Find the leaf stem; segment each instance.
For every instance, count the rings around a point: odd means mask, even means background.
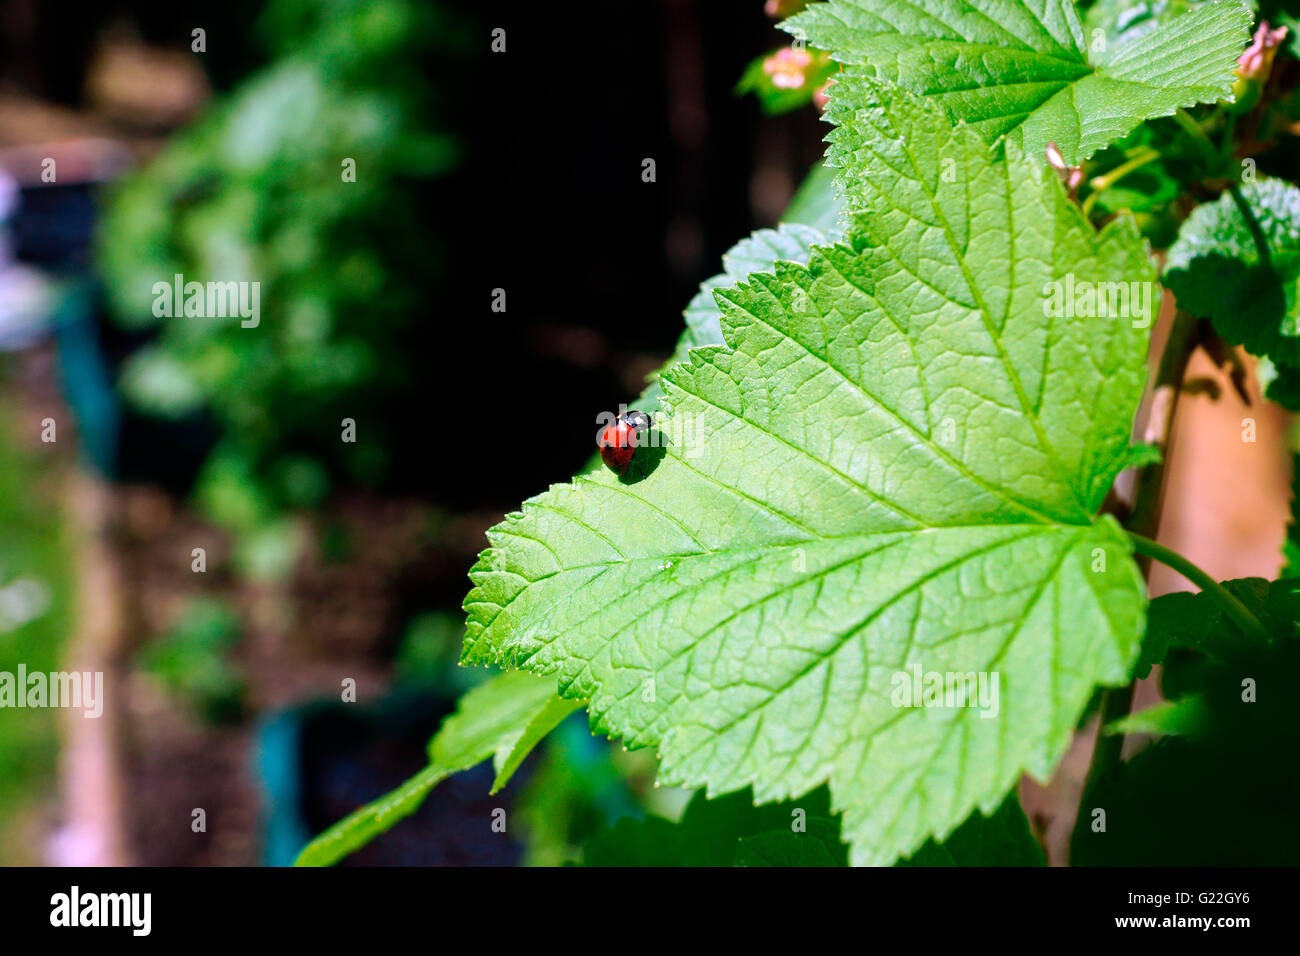
[[[1220,152],[1222,160],[1225,164],[1232,160],[1235,143],[1233,138],[1235,133],[1236,114],[1228,113],[1225,120],[1222,139],[1222,144]]]
[[[1142,441],[1157,447],[1161,453],[1161,461],[1143,468],[1137,476],[1137,486],[1131,517],[1125,523],[1128,528],[1149,537],[1157,535],[1168,465],[1171,459],[1173,423],[1188,364],[1198,344],[1196,319],[1184,310],[1177,308],[1164,345],[1156,375],[1146,422],[1143,429]]]
[[[1214,146],[1204,128],[1183,109],[1178,109],[1173,115],[1174,121],[1198,143],[1204,155],[1215,158],[1219,152]]]
[[[1268,632],[1261,622],[1245,605],[1205,571],[1184,556],[1142,535],[1129,531],[1128,535],[1132,541],[1136,551],[1177,571],[1197,585],[1218,604],[1225,614],[1247,635],[1267,644],[1269,640]]]
[[[1092,191],[1081,207],[1086,217],[1089,213],[1101,194],[1125,176],[1139,168],[1159,158],[1161,154],[1153,149],[1148,148],[1103,175],[1095,177],[1089,182]]]
[[[1132,703],[1135,685],[1130,683],[1119,687],[1107,687],[1102,691],[1098,711],[1099,720],[1096,740],[1082,795],[1085,802],[1101,784],[1119,768],[1125,738],[1123,734],[1105,734],[1105,727],[1128,716]],[[1080,814],[1084,810],[1081,803]]]

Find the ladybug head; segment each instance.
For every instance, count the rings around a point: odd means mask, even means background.
[[[652,426],[652,418],[648,413],[638,410],[629,410],[623,417],[623,421],[631,428],[639,432]]]

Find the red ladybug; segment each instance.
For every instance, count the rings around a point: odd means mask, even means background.
[[[614,472],[620,475],[625,473],[633,457],[639,434],[652,425],[650,414],[636,410],[630,410],[602,430],[598,439],[602,461]]]

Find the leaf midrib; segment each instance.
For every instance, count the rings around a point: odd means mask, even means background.
[[[997,541],[963,553],[920,575],[906,586],[891,593],[888,598],[837,638],[827,650],[776,688],[767,691],[768,699],[746,712],[736,716],[720,727],[708,727],[712,737],[706,737],[689,750],[679,755],[679,759],[684,761],[746,719],[761,711],[792,686],[815,669],[833,659],[846,643],[904,597],[913,593],[941,575],[971,560],[1027,540],[1043,532],[1043,526],[1031,525],[1033,530]],[[781,586],[740,608],[702,634],[695,637],[685,649],[685,653],[694,653],[705,638],[738,616],[793,588],[821,578],[890,547],[890,545],[851,557],[815,574]],[[1050,573],[1044,576],[1025,606],[1029,611],[1038,602],[1045,588],[1086,529],[1081,528],[1061,549]],[[1031,615],[1027,613],[1018,617],[1019,623],[1013,627],[991,663],[995,664],[1004,655]],[[640,620],[636,618],[621,630]]]
[[[931,436],[918,429],[898,412],[825,356],[820,355],[793,333],[779,328],[763,317],[731,300],[726,300],[734,307],[799,347],[808,355],[820,362],[877,407],[889,415],[890,419],[900,425],[917,438],[921,446],[931,451],[935,459],[948,464],[955,473],[994,495],[1002,501],[1041,523],[1056,523],[1060,520],[1018,500],[1009,490],[978,475],[936,443]],[[822,255],[822,261],[850,286],[875,303],[882,313],[904,338],[913,357],[917,358],[913,338],[891,312],[873,295],[855,283],[838,268],[828,256]],[[932,409],[928,394],[928,386],[921,372],[921,383],[925,393],[927,423]],[[898,258],[886,247],[882,247],[896,263]],[[952,303],[963,308],[970,308],[960,303]],[[919,374],[922,367],[918,360],[917,366]],[[821,249],[815,249],[814,254],[820,253]],[[943,294],[935,289],[936,294]]]
[[[993,326],[991,312],[958,244],[947,217],[939,204],[937,195],[929,190],[921,173],[917,158],[907,137],[902,137],[902,150],[910,162],[916,183],[929,202],[974,300],[986,331],[996,348],[1005,373],[1013,386],[1022,412],[1030,422],[1044,454],[1056,465],[1058,478],[1063,479],[1084,515],[1091,511],[1081,496],[1079,489],[1069,482],[1070,471],[1066,469],[1054,446],[1049,440],[1024,390],[1022,381],[1003,345],[1002,339]],[[1007,238],[1010,245],[1008,259],[1009,269],[1008,288],[1014,290],[1016,259],[1014,222],[1008,222]],[[1010,181],[1010,163],[1003,165],[1007,184],[1007,213],[1009,220],[1014,212],[1012,198],[1014,194]],[[1044,349],[1050,349],[1051,343],[1045,340]]]

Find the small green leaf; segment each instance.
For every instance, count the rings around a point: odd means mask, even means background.
[[[1140,468],[1160,463],[1163,457],[1160,448],[1154,445],[1146,443],[1138,443],[1133,445],[1126,452],[1124,468]]]
[[[713,296],[715,290],[731,287],[750,273],[772,271],[778,259],[807,264],[813,243],[828,241],[841,235],[846,212],[843,192],[834,178],[835,169],[819,162],[810,171],[792,199],[777,229],[760,230],[733,246],[723,257],[723,272],[704,281],[684,313],[687,326],[671,358],[651,379],[649,384],[633,407],[654,412],[663,393],[658,379],[664,371],[687,359],[689,349],[707,345],[723,345],[718,306]]]
[[[578,701],[557,701],[552,682],[519,672],[508,672],[497,676],[470,690],[461,700],[455,713],[448,717],[430,743],[430,765],[396,789],[353,813],[310,842],[300,853],[295,866],[328,866],[357,850],[418,809],[431,789],[444,779],[493,757],[498,773],[493,792],[502,787],[533,746],[568,713],[582,705]]]
[[[821,817],[809,817],[806,822],[806,829],[800,832],[787,828],[740,838],[734,865],[740,867],[842,867],[847,865],[847,848],[839,839],[839,820]]]
[[[1276,362],[1268,356],[1261,356],[1256,367],[1256,374],[1261,388],[1266,398],[1281,405],[1291,411],[1300,411],[1300,368]]]
[[[1216,660],[1224,661],[1252,642],[1227,616],[1218,602],[1205,593],[1177,592],[1164,595],[1151,602],[1148,612],[1146,633],[1135,670],[1135,677],[1145,678],[1153,665],[1164,663],[1171,650],[1192,650]],[[1247,578],[1224,582],[1224,587],[1261,621],[1271,635],[1289,633],[1294,620],[1300,617],[1300,599],[1297,595],[1298,581],[1269,582],[1261,578]]]
[[[1215,102],[1231,94],[1236,59],[1246,42],[1252,14],[1235,0],[1207,3],[1162,21],[1159,32],[1130,31],[1111,36],[1086,35],[1072,0],[931,0],[923,5],[886,0],[835,0],[813,4],[781,26],[844,63],[872,68],[879,77],[935,101],[954,119],[973,125],[990,142],[1007,139],[1038,159],[1054,141],[1068,164],[1077,164],[1148,120],[1202,102]]]
[[[787,47],[780,50],[757,57],[748,65],[736,87],[737,94],[753,93],[757,98],[765,114],[772,115],[784,114],[812,103],[814,94],[840,69],[825,52],[805,48],[801,50]]]
[[[508,743],[511,734],[505,734],[498,743],[494,756],[494,768],[496,775],[490,792],[494,794],[504,787],[524,760],[540,741],[559,725],[566,717],[583,706],[583,702],[563,699],[553,695],[519,732],[513,741]]]
[[[642,820],[625,819],[590,839],[585,852],[587,865],[626,866],[845,866],[848,861],[847,849],[840,839],[840,820],[828,815],[825,789],[818,789],[803,800],[753,807],[748,790],[711,800],[697,792],[678,823],[652,816]],[[929,840],[911,859],[899,861],[898,866],[1042,866],[1045,857],[1031,834],[1026,818],[1014,793],[990,817],[976,811],[941,844]]]
[[[941,844],[930,839],[915,855],[897,865],[910,867],[929,866],[1044,866],[1045,856],[1030,830],[1028,820],[1016,796],[1012,793],[993,814],[986,816],[976,811]]]
[[[1281,180],[1272,179],[1242,186],[1237,196],[1227,191],[1217,201],[1197,207],[1182,225],[1178,239],[1169,250],[1164,280],[1182,308],[1196,316],[1210,319],[1222,338],[1285,367],[1300,364],[1300,296],[1296,285],[1300,280],[1300,189]]]
[[[365,845],[417,810],[431,789],[449,774],[444,768],[431,764],[397,788],[350,815],[310,842],[300,853],[294,865],[302,867],[329,866]]]
[[[677,822],[653,815],[643,819],[621,818],[613,826],[595,834],[584,847],[584,863],[589,866],[732,866],[736,859],[741,839],[759,834],[790,830],[792,826],[818,819],[831,823],[838,841],[838,820],[830,819],[829,798],[825,788],[819,788],[799,800],[755,807],[750,790],[744,790],[709,800],[704,792],[696,793]]]
[[[1111,735],[1144,734],[1159,736],[1179,736],[1193,733],[1204,727],[1208,714],[1204,700],[1198,694],[1171,701],[1165,701],[1111,723],[1104,728],[1105,733]]]
[[[759,230],[735,245],[723,257],[723,272],[704,281],[684,312],[686,327],[673,356],[643,393],[635,407],[652,411],[658,407],[663,393],[659,379],[663,372],[688,358],[689,350],[707,345],[723,345],[719,306],[713,297],[716,291],[731,288],[751,273],[772,270],[778,260],[807,264],[813,244],[827,241],[828,236],[814,227],[787,222],[776,229]]]

